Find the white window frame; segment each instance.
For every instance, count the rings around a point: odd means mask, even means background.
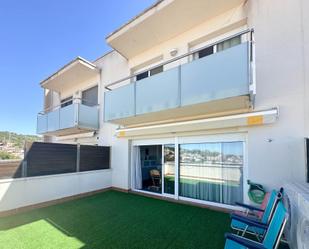
[[[232,36],[247,29],[248,27],[249,26],[245,25],[239,28],[235,29],[215,37],[211,39],[197,44],[192,46],[191,47],[189,42],[189,51],[193,51],[197,49],[202,49],[202,48],[212,44],[216,43],[221,40],[226,39],[227,39]],[[198,51],[191,56],[189,56],[189,62],[198,59]],[[241,41],[242,43],[246,41],[247,40],[245,36],[248,34],[244,34],[242,35],[241,36]],[[217,53],[217,45],[214,45],[213,48],[213,54]]]
[[[225,208],[236,210],[240,210],[241,208],[231,205],[207,201],[184,197],[179,196],[179,145],[186,143],[196,143],[219,142],[235,142],[237,141],[244,142],[243,151],[243,192],[243,199],[245,203],[249,203],[249,199],[247,195],[248,187],[247,183],[248,175],[248,145],[248,137],[247,133],[228,133],[224,134],[199,135],[191,136],[178,136],[167,138],[144,139],[140,140],[132,140],[131,145],[133,149],[133,146],[158,145],[162,145],[162,172],[161,174],[163,178],[164,166],[164,145],[175,144],[175,191],[174,195],[164,193],[164,181],[162,178],[162,193],[153,193],[148,191],[140,190],[134,188],[133,184],[131,184],[131,189],[137,192],[158,196],[171,198],[177,200],[181,200],[190,202],[195,203],[204,204],[210,206]],[[133,165],[130,164],[130,171],[132,172]]]

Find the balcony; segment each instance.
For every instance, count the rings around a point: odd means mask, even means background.
[[[110,91],[105,92],[105,121],[125,126],[129,126],[148,123],[167,122],[178,120],[196,119],[200,117],[213,116],[224,113],[240,113],[248,111],[251,108],[253,92],[250,90],[252,82],[251,65],[251,43],[248,41],[222,51],[163,72],[127,85],[112,89],[119,81],[111,84],[107,86]]]
[[[89,106],[79,103],[74,103],[64,107],[57,107],[50,111],[39,113],[37,119],[37,134],[47,135],[58,136],[75,134],[88,132],[95,131],[99,129],[99,115],[98,106]]]

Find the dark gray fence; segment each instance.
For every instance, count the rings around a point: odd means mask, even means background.
[[[97,146],[81,145],[80,146],[80,160],[79,165],[80,171],[87,171],[103,169],[108,169],[110,166],[110,147]]]
[[[110,147],[102,146],[80,145],[34,142],[25,146],[25,159],[18,165],[10,166],[9,169],[7,165],[2,171],[0,166],[0,178],[11,178],[28,177],[59,174],[72,173],[82,171],[88,171],[106,169],[110,168]]]
[[[70,173],[76,172],[77,162],[77,145],[68,144],[48,143],[44,143],[34,142],[26,153],[24,161],[24,170],[25,176],[31,177],[32,176],[37,176],[57,174]]]

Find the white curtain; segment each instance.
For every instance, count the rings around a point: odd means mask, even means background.
[[[140,150],[139,146],[135,146],[133,147],[132,160],[132,177],[133,185],[135,189],[142,189],[142,176],[141,161]]]

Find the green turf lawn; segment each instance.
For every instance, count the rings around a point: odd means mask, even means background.
[[[8,217],[0,218],[0,249],[37,248],[41,249],[55,248],[59,249],[74,248],[87,248],[91,249],[102,248],[118,248],[125,249],[136,248],[140,249],[165,248],[199,248],[220,249],[224,248],[224,233],[228,231],[230,220],[228,214],[213,211],[206,209],[164,201],[146,197],[113,191],[109,191],[88,197],[45,208],[38,209],[21,214]]]

